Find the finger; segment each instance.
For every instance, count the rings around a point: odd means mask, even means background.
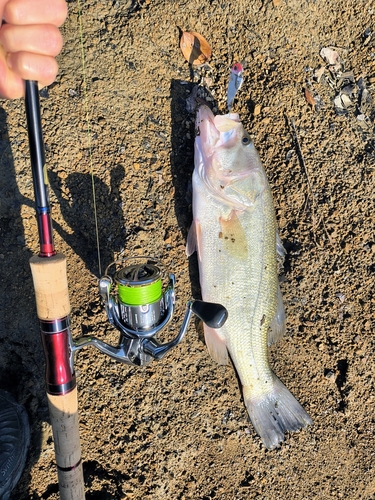
[[[11,71],[6,62],[6,54],[0,46],[0,98],[12,99],[21,98],[24,94],[24,83],[22,79],[17,75]]]
[[[6,4],[8,0],[0,0],[0,19],[3,19],[3,16],[2,16],[5,5]]]
[[[58,55],[61,50],[63,43],[62,35],[56,27],[52,25],[40,25],[16,26],[9,24],[5,24],[0,31],[0,43],[6,52],[29,52],[43,55],[54,56]]]
[[[25,52],[19,52],[15,53],[8,53],[6,61],[10,69],[24,80],[36,80],[43,87],[49,85],[54,82],[58,71],[58,65],[54,57],[53,57]]]
[[[51,24],[57,26],[61,26],[65,20],[67,15],[67,4],[65,0],[34,0],[26,2],[23,0],[9,0],[4,7],[3,18],[7,23],[16,25],[39,24]],[[0,10],[3,3],[3,0],[0,0]]]

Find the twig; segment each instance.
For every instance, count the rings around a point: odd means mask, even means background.
[[[289,123],[293,131],[293,139],[296,151],[300,164],[304,171],[306,177],[311,199],[312,199],[312,208],[314,213],[314,207],[317,213],[318,211],[318,205],[312,186],[309,176],[305,161],[303,156],[300,144],[297,133],[296,127],[293,119],[289,120],[288,116],[285,114],[287,122]],[[328,238],[329,242],[332,243],[332,239],[326,228],[325,223],[323,217],[318,214],[318,224],[320,220],[322,223],[323,229]],[[315,218],[313,212],[313,219]]]
[[[294,137],[293,137],[295,145],[298,158],[299,158],[300,164],[304,170],[305,173],[312,198],[314,198],[314,195],[309,177],[305,162],[303,156],[301,148],[296,129],[295,124],[293,118],[290,122],[294,133]]]

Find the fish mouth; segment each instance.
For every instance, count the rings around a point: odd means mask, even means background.
[[[212,155],[217,143],[220,138],[220,134],[214,123],[214,114],[207,104],[200,104],[198,110],[197,108],[195,125],[196,131],[196,135],[195,148],[199,150],[201,155],[206,159]]]
[[[238,113],[231,113],[223,115],[215,115],[206,103],[201,103],[197,111],[196,118],[196,127],[197,133],[201,138],[202,143],[211,148],[226,147],[232,147],[235,143],[237,139],[237,132],[241,125]]]
[[[214,115],[208,104],[202,99],[199,99],[198,103],[198,107],[196,113],[196,125],[200,125],[198,124],[206,120],[213,122],[214,116]]]

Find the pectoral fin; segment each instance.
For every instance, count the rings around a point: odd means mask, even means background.
[[[205,340],[208,351],[212,358],[219,364],[224,365],[228,364],[228,352],[225,343],[221,337],[216,329],[211,328],[204,324],[204,328]]]
[[[238,258],[244,260],[248,257],[248,248],[247,243],[246,236],[236,212],[237,211],[232,210],[228,219],[221,218],[219,219],[220,223],[221,231],[218,238],[222,238],[224,248],[230,255]]]

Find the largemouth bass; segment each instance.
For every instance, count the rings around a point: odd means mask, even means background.
[[[242,125],[238,114],[214,115],[207,105],[200,105],[196,116],[195,165],[193,176],[193,223],[187,239],[187,254],[191,255],[197,249],[202,300],[224,304],[228,311],[228,320],[222,328],[215,330],[204,325],[205,341],[212,358],[222,365],[227,363],[229,354],[241,381],[244,401],[254,428],[267,448],[274,449],[284,440],[285,431],[297,431],[313,421],[300,404],[272,371],[268,363],[267,345],[279,339],[285,331],[285,315],[277,274],[277,254],[284,256],[284,250],[278,235],[272,197],[267,178],[257,151]]]

